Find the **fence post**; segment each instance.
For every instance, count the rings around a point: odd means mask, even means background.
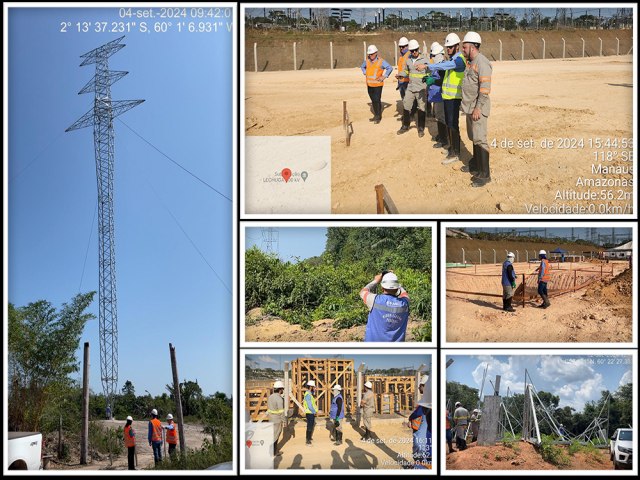
[[[293,42],[293,55],[294,71],[298,70],[297,69],[297,65],[296,50],[296,42]]]
[[[603,42],[601,38],[599,36],[598,38],[600,42],[599,51],[599,56],[602,56],[603,54]]]
[[[363,50],[364,56],[364,61],[366,61],[367,57],[366,51],[367,51],[366,41],[363,41],[363,45],[364,51]]]
[[[258,71],[258,67],[257,48],[257,43],[254,43],[254,66],[255,70],[253,71],[257,72]]]
[[[585,53],[585,41],[583,37],[581,37],[582,43],[582,56],[584,59]]]
[[[524,272],[522,275],[523,292],[522,290],[522,307],[525,308],[525,302],[526,280]]]
[[[521,60],[524,60],[524,41],[521,37],[520,41],[521,39]]]
[[[497,264],[496,250],[494,249],[492,249],[494,253],[494,264]]]
[[[499,39],[498,38],[499,44],[499,60],[502,61],[503,45],[501,40]]]
[[[482,262],[482,255],[480,247],[478,250],[479,250],[479,263],[481,266]]]
[[[462,263],[465,264],[466,264],[465,257],[465,252],[464,248],[461,248],[462,252]]]
[[[620,42],[618,37],[616,37],[617,44],[616,51],[616,55],[619,56],[619,48]]]
[[[334,43],[330,42],[330,69],[334,69],[333,51],[333,44]]]
[[[398,46],[396,41],[394,41],[394,57],[395,61],[394,65],[397,65],[398,63]]]
[[[520,251],[516,250],[516,262],[519,263],[519,252]]]
[[[543,45],[542,54],[542,59],[545,59],[546,47],[546,42],[544,38],[542,38]]]
[[[563,60],[565,58],[566,44],[565,40],[566,39],[562,38],[563,46],[563,52],[562,56]]]
[[[577,277],[577,270],[574,270],[574,281],[573,289],[574,293],[576,291]]]

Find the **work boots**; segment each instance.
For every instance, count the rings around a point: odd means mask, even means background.
[[[410,118],[411,114],[409,110],[404,109],[403,112],[402,120],[402,124],[401,128],[397,131],[397,135],[400,135],[405,133],[409,130]]]
[[[382,109],[382,105],[381,102],[377,102],[375,109],[376,113],[374,120],[375,125],[376,124],[379,124],[381,120]]]
[[[472,187],[482,187],[491,181],[489,165],[489,151],[479,146],[477,148],[477,163],[479,172],[473,179]]]
[[[449,139],[450,143],[449,152],[446,158],[441,163],[445,165],[453,163],[459,160],[460,150],[460,138],[459,131],[453,129],[449,129]]]
[[[480,147],[474,144],[473,143],[473,156],[469,161],[468,165],[464,165],[460,170],[463,172],[467,172],[471,173],[473,178],[479,174],[478,163],[478,151]]]
[[[543,301],[542,308],[546,309],[547,308],[550,306],[550,301],[549,303],[548,295],[543,295]]]
[[[334,445],[338,446],[342,444],[342,432],[340,432],[336,431],[335,436],[336,436],[336,440],[334,443]]]
[[[306,444],[307,446],[311,446],[312,444],[312,432],[308,431],[306,433]]]
[[[365,429],[365,432],[361,438],[362,441],[366,441],[370,439],[371,438],[370,433],[368,429]]]
[[[418,129],[418,135],[421,139],[424,135],[425,124],[426,116],[426,112],[424,111],[418,110],[417,115],[418,115],[417,119]]]
[[[447,125],[441,122],[437,122],[437,127],[438,131],[437,138],[436,137],[437,143],[433,144],[433,148],[448,148],[448,130]]]
[[[448,453],[453,453],[457,451],[453,449],[453,444],[452,440],[447,440],[449,451]]]
[[[504,310],[508,312],[515,312],[515,310],[512,305],[512,303],[513,297],[511,297],[505,300],[504,299],[505,306],[504,304],[503,310]]]

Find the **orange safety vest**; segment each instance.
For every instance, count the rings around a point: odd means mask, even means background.
[[[177,426],[174,422],[173,425],[174,429],[166,429],[166,442],[169,444],[174,444],[174,445],[178,443],[178,435]]]
[[[417,431],[419,430],[422,423],[422,416],[421,416],[411,420],[411,426],[412,430]]]
[[[368,57],[366,63],[366,82],[368,86],[375,87],[383,86],[385,82],[376,80],[378,77],[382,76],[383,72],[382,65],[383,60],[379,55],[377,60],[372,63]]]
[[[451,429],[449,412],[450,411],[446,410],[445,419],[446,417],[446,428],[447,430]]]
[[[156,418],[155,418],[151,420],[150,421],[152,425],[152,441],[155,442],[161,442],[162,440],[162,430],[163,430],[161,422]]]
[[[134,447],[135,445],[135,432],[130,424],[124,427],[124,439],[125,447],[129,448],[130,447]]]
[[[544,275],[539,278],[540,283],[541,282],[549,282],[550,278],[550,267],[551,269],[548,259],[541,259],[541,264],[540,268],[542,269],[542,268],[544,264]]]
[[[398,73],[399,73],[404,70],[406,64],[406,60],[407,60],[409,55],[409,51],[408,51],[398,59],[398,65],[397,63]],[[401,77],[397,80],[401,83],[407,83],[410,81],[409,77]]]

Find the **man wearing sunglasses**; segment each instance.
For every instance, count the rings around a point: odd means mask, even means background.
[[[383,59],[378,54],[378,48],[374,45],[369,45],[367,52],[367,58],[361,66],[361,70],[366,77],[367,90],[372,103],[372,107],[374,115],[370,120],[377,124],[381,122],[382,107],[381,98],[384,81],[392,72],[393,68]]]
[[[403,109],[402,126],[397,132],[398,136],[405,133],[409,130],[411,111],[414,101],[417,101],[417,118],[418,136],[423,138],[426,119],[426,114],[425,110],[427,97],[426,92],[426,85],[423,81],[423,77],[427,76],[426,67],[429,60],[419,53],[419,42],[414,39],[409,42],[409,56],[405,64],[404,70],[398,75],[409,78],[409,82],[403,102]]]

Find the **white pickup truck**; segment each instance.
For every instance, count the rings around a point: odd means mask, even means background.
[[[632,468],[632,444],[633,446],[632,438],[633,434],[631,428],[620,428],[615,430],[615,431],[611,438],[610,445],[610,456],[616,470],[625,468],[626,469]]]
[[[9,470],[39,470],[43,468],[42,461],[42,434],[35,432],[8,432],[8,460],[7,462]]]

